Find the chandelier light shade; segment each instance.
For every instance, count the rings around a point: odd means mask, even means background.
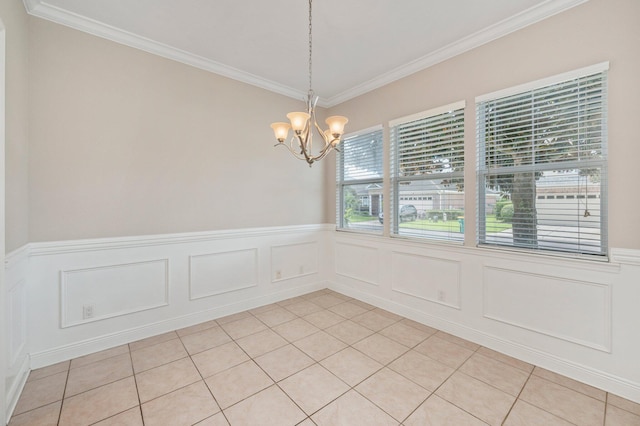
[[[324,130],[318,125],[315,114],[315,109],[318,99],[312,88],[312,0],[309,0],[309,88],[306,101],[306,112],[291,112],[286,115],[290,122],[276,122],[271,124],[277,142],[276,146],[285,146],[297,158],[306,161],[310,167],[313,163],[322,159],[333,149],[338,150],[337,146],[340,142],[348,118],[341,116],[330,116],[325,121],[329,129]],[[312,153],[314,132],[322,139],[322,145],[316,154]],[[289,130],[293,130],[292,136],[288,143],[286,142],[289,137]]]

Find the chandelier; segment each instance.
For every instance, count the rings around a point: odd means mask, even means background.
[[[312,88],[312,0],[309,0],[309,71],[309,88],[306,101],[307,112],[290,112],[287,116],[291,123],[277,122],[271,124],[278,142],[275,146],[285,146],[296,158],[306,161],[311,167],[314,162],[322,159],[333,149],[338,151],[337,147],[344,132],[344,127],[348,119],[342,116],[329,116],[325,121],[329,128],[324,130],[318,125],[315,115],[315,109],[318,99]],[[314,131],[322,138],[323,146],[315,156],[312,152]],[[288,144],[286,142],[291,128],[293,130],[293,134]]]

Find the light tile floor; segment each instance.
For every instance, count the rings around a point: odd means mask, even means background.
[[[564,425],[640,425],[640,405],[391,313],[329,290],[320,291],[150,338],[32,371],[9,425],[92,425],[145,426],[290,425]]]

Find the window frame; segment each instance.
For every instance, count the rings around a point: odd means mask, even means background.
[[[356,185],[379,185],[381,192],[379,201],[382,209],[383,199],[383,190],[385,183],[384,133],[383,125],[380,124],[344,135],[342,139],[343,143],[339,146],[336,158],[336,230],[340,231],[349,232],[382,235],[384,229],[382,225],[377,229],[355,229],[345,226],[344,207],[344,191],[345,187]],[[379,133],[380,143],[380,156],[382,165],[380,178],[349,179],[345,179],[345,163],[345,141],[352,138],[376,133]]]
[[[438,243],[464,244],[464,232],[461,233],[460,238],[451,238],[452,234],[448,233],[446,238],[434,238],[427,235],[422,236],[409,233],[400,233],[400,226],[399,210],[401,205],[400,182],[411,182],[430,181],[449,178],[461,179],[464,187],[465,173],[465,137],[467,129],[465,121],[466,101],[461,100],[452,103],[389,121],[390,149],[389,163],[390,175],[390,199],[389,232],[391,237],[415,239],[419,241]],[[398,127],[406,124],[440,116],[454,111],[461,111],[461,123],[462,133],[461,138],[462,170],[451,173],[426,173],[415,176],[400,176],[399,168],[400,164],[399,157],[400,144],[397,137]],[[433,196],[423,195],[425,201],[433,201]],[[461,190],[463,210],[465,199],[464,190]]]
[[[559,256],[608,261],[608,185],[607,178],[608,156],[608,76],[609,62],[604,62],[590,66],[549,77],[476,97],[475,101],[476,111],[476,176],[477,180],[476,195],[476,246],[483,248]],[[600,202],[599,233],[600,242],[600,253],[588,253],[580,248],[579,243],[577,249],[558,249],[524,247],[496,242],[488,243],[487,238],[486,186],[485,182],[489,177],[520,172],[540,173],[564,170],[578,170],[596,167],[601,173],[599,185],[600,193],[598,197],[586,197]],[[544,89],[579,79],[600,75],[602,82],[600,91],[601,99],[600,145],[601,158],[540,162],[532,161],[531,164],[521,165],[489,167],[486,162],[486,145],[485,141],[486,119],[482,104],[514,96],[518,96]],[[538,194],[537,180],[535,186],[534,203],[541,199],[574,199],[573,195],[562,194],[558,195]],[[575,241],[580,242],[580,227],[576,226],[578,234]]]

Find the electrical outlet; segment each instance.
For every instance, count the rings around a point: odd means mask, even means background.
[[[275,273],[275,279],[280,280],[278,279],[282,279],[282,272],[281,270],[277,270]]]
[[[83,319],[88,319],[93,318],[94,314],[94,306],[92,305],[83,305]]]
[[[302,264],[299,268],[299,274],[302,275],[304,274],[304,267]]]
[[[442,290],[438,290],[438,294],[437,297],[439,301],[445,302],[446,300],[446,293]]]

